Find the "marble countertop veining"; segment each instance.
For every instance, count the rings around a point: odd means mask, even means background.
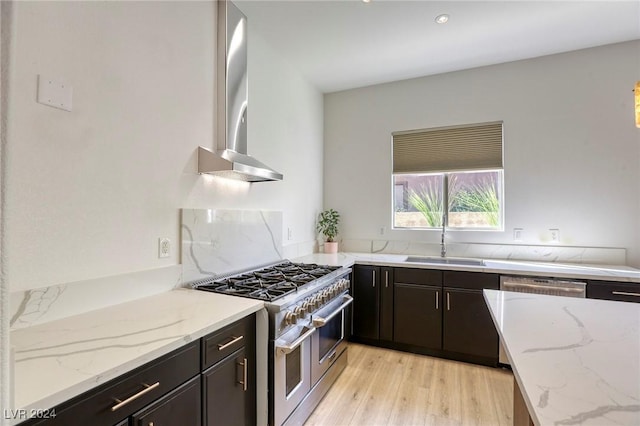
[[[15,354],[14,407],[27,410],[48,409],[144,364],[201,337],[263,308],[263,303],[256,300],[186,289],[178,289],[157,295],[26,328],[16,330],[11,333],[11,343]]]
[[[516,379],[532,419],[536,425],[640,425],[640,304],[633,303],[484,290],[484,296],[504,345]]]
[[[408,255],[368,253],[341,253],[332,254],[317,253],[294,259],[292,261],[344,266],[349,267],[355,264],[367,264],[383,266],[399,266],[403,267],[483,272],[488,273],[510,274],[577,279],[607,280],[623,282],[640,283],[640,270],[628,266],[618,265],[565,264],[552,262],[539,262],[484,259],[485,266],[441,264],[406,262]]]

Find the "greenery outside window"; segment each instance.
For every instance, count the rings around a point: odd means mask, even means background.
[[[503,230],[502,122],[496,122],[404,132],[393,133],[393,228],[418,229],[441,228],[443,224],[450,229]]]
[[[426,174],[406,174],[394,175],[394,228],[441,228],[444,219],[448,228],[457,229],[471,229],[502,230],[502,170],[483,170],[479,171],[451,172]]]

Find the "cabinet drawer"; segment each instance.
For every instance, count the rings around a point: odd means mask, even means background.
[[[442,285],[442,271],[429,269],[409,268],[395,268],[394,273],[394,283],[440,286]]]
[[[618,301],[635,302],[640,304],[640,283],[627,283],[604,281],[588,281],[587,288],[587,297],[591,298]]]
[[[218,362],[234,352],[242,348],[254,339],[255,319],[253,314],[230,325],[207,336],[203,337],[202,342],[202,371]]]
[[[56,407],[56,418],[26,423],[30,425],[63,426],[87,425],[96,426],[112,426],[149,404],[199,373],[200,346],[198,340],[109,382]]]
[[[476,272],[454,271],[444,271],[444,286],[449,287],[480,290],[485,289],[499,289],[499,275],[486,273]]]

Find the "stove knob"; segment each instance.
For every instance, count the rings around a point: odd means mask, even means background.
[[[295,316],[297,319],[301,319],[304,318],[305,314],[302,307],[300,306],[296,306],[293,312]]]
[[[291,325],[295,324],[297,319],[294,313],[290,311],[288,311],[285,315],[284,320],[286,324]]]
[[[322,306],[322,297],[320,294],[316,294],[313,298],[313,304],[316,309]]]
[[[327,289],[323,291],[323,299],[325,303],[329,301],[331,298],[331,290],[329,289]]]
[[[304,301],[301,308],[303,312],[310,313],[312,310],[311,302],[311,298],[308,298],[304,300]]]

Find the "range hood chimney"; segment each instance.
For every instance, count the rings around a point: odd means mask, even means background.
[[[282,180],[283,175],[270,168],[247,154],[247,117],[248,95],[247,58],[247,18],[234,4],[226,0],[219,0],[218,5],[217,32],[217,58],[216,62],[217,82],[217,148],[216,153],[200,146],[198,150],[198,172],[251,182]]]

